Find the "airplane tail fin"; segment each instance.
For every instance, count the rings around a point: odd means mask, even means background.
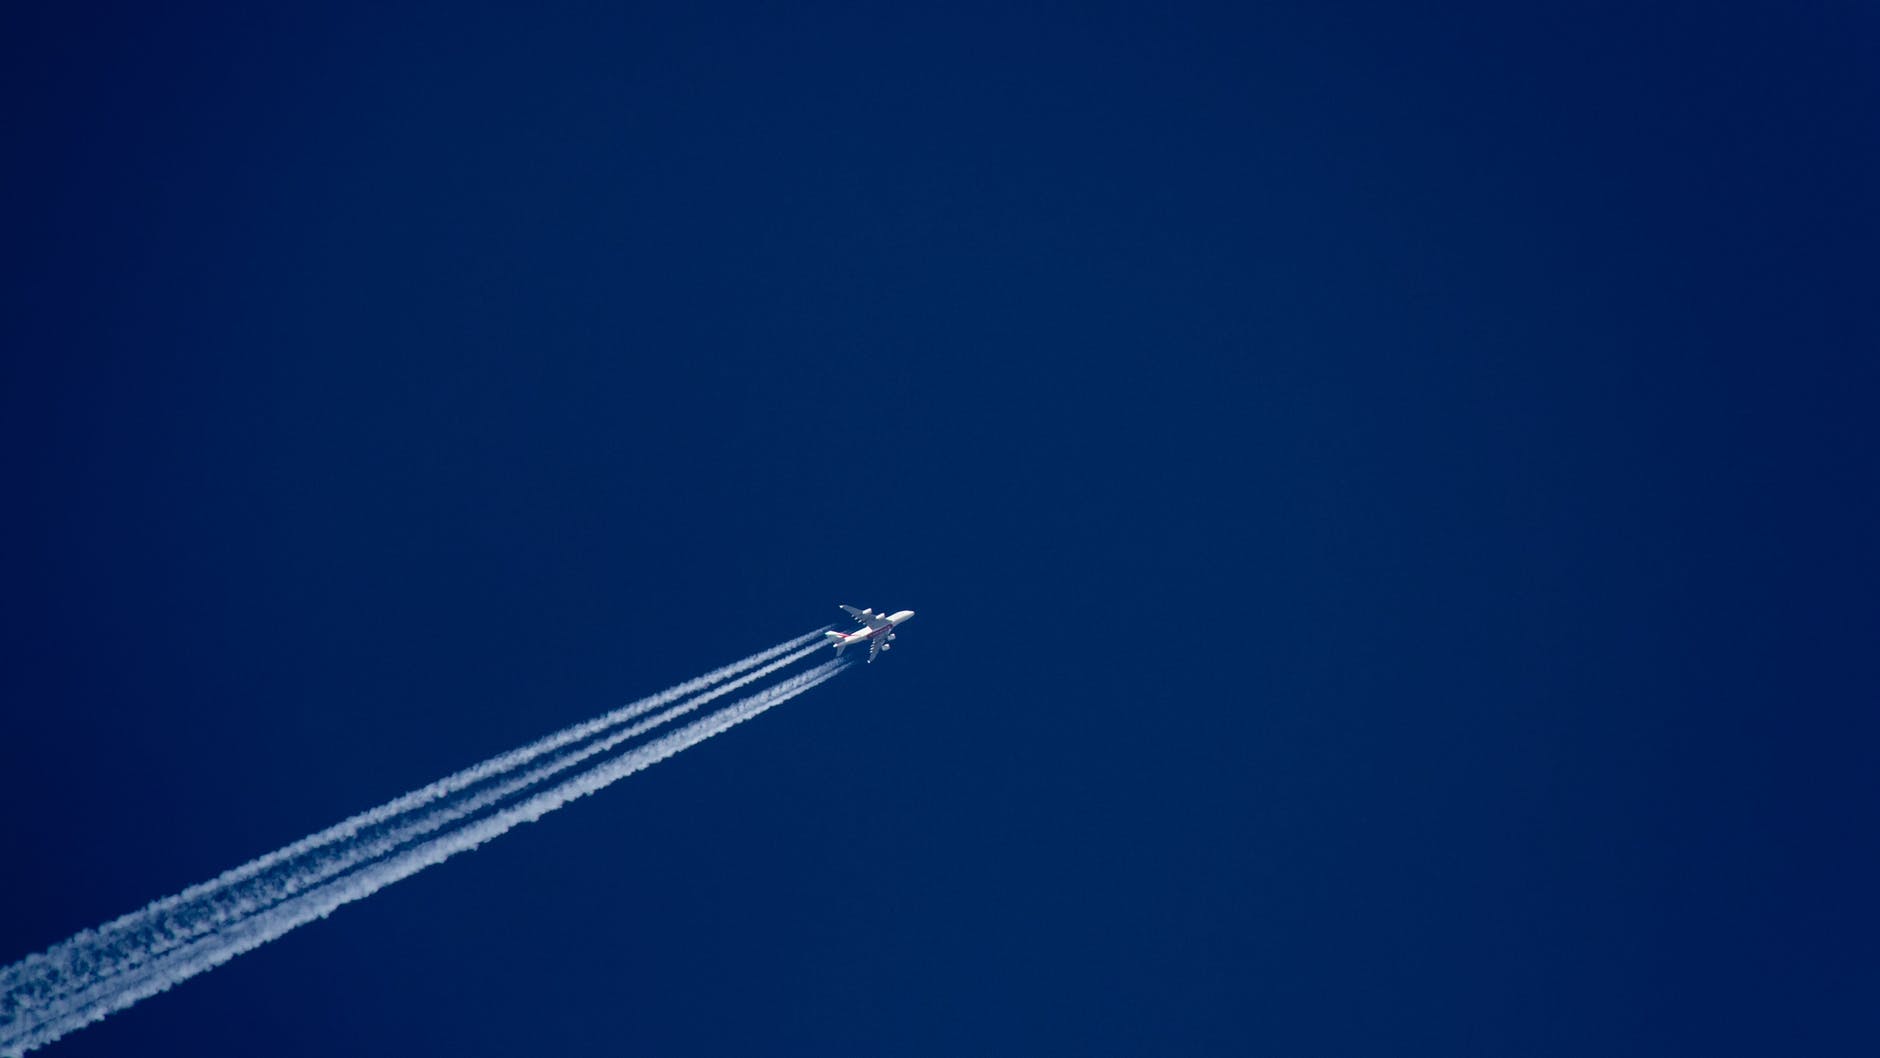
[[[837,654],[840,655],[846,646],[849,645],[847,636],[835,631],[829,631],[824,633],[825,641],[834,643]]]

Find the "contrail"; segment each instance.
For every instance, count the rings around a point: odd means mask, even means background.
[[[12,1005],[33,1009],[60,1002],[75,1003],[107,986],[111,979],[196,938],[216,931],[430,833],[489,808],[531,786],[798,661],[823,648],[818,640],[635,724],[629,724],[578,749],[469,796],[452,799],[426,814],[411,809],[404,815],[417,817],[376,836],[337,839],[318,849],[308,861],[283,870],[255,872],[253,877],[222,887],[207,897],[170,906],[133,928],[86,942],[84,933],[60,946],[61,959],[29,968],[11,988],[0,989]],[[671,701],[672,692],[664,692],[608,715],[642,715],[652,702]],[[277,853],[261,858],[277,866],[294,861]],[[723,679],[723,669],[679,687],[692,687],[707,679]],[[529,746],[528,751],[563,736],[563,732]],[[491,760],[526,758],[520,751]],[[598,720],[565,730],[593,727]]]
[[[70,964],[80,948],[97,948],[118,935],[150,925],[158,916],[188,902],[212,899],[218,892],[261,873],[282,862],[357,835],[362,830],[434,802],[484,780],[523,765],[543,755],[723,681],[730,677],[819,638],[826,626],[590,720],[565,728],[526,746],[496,756],[410,792],[317,833],[227,871],[207,882],[198,884],[103,925],[80,933],[40,954],[31,955],[0,971],[0,996],[7,996],[28,973]]]
[[[223,929],[411,841],[475,814],[539,782],[817,651],[823,630],[815,630],[696,678],[470,767],[275,851],[94,930],[89,930],[0,971],[0,1053],[15,1054],[104,1015],[91,1015],[46,1036],[53,1021],[69,1022],[66,1013],[98,992],[119,992],[114,979],[205,933],[210,937],[187,949],[194,952],[215,942]],[[523,767],[526,763],[757,666],[762,668],[654,717],[466,799],[456,799],[408,824],[401,818],[463,789]],[[727,713],[758,701],[780,702],[834,674],[825,666],[736,703]],[[315,861],[264,878],[274,867],[317,852]],[[388,821],[401,824],[369,840],[361,840],[361,832]],[[136,1000],[105,1006],[105,1014]],[[37,1027],[23,1034],[26,1019]]]
[[[103,995],[61,1005],[0,1041],[0,1054],[13,1058],[173,986],[337,909],[464,851],[471,850],[522,823],[534,821],[576,799],[591,794],[720,733],[826,681],[852,663],[839,658],[792,677],[609,760],[513,806],[456,829],[261,912],[165,956],[141,970],[123,975]]]

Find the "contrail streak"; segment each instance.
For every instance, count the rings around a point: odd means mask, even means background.
[[[393,883],[497,837],[523,822],[532,822],[578,798],[589,795],[718,734],[828,680],[852,662],[840,658],[813,668],[608,760],[526,800],[337,879],[201,939],[113,982],[106,994],[44,1012],[46,1016],[0,1040],[0,1053],[12,1058],[186,980]]]
[[[84,949],[95,949],[119,935],[149,926],[161,915],[186,903],[213,898],[217,893],[295,857],[354,837],[362,830],[434,802],[484,780],[523,765],[543,755],[672,702],[820,638],[826,626],[590,720],[565,728],[526,746],[496,756],[382,804],[317,833],[227,871],[207,882],[198,884],[103,925],[81,932],[40,954],[31,955],[0,970],[0,996],[7,996],[28,974],[59,973]]]
[[[451,799],[428,813],[406,812],[418,818],[374,837],[336,840],[315,851],[309,862],[256,876],[222,888],[210,897],[166,909],[135,929],[82,946],[77,937],[60,947],[73,949],[62,963],[41,964],[38,974],[29,973],[12,989],[0,990],[21,1007],[31,1009],[54,1003],[78,1003],[107,986],[111,979],[200,936],[211,933],[439,829],[480,812],[537,783],[773,673],[822,649],[821,641],[800,648],[640,722],[630,724],[565,755],[466,797]],[[647,702],[670,701],[670,691],[615,712],[630,715],[644,714]],[[85,967],[81,974],[64,969],[76,963]],[[706,678],[722,679],[722,669]],[[292,861],[275,858],[276,865]]]

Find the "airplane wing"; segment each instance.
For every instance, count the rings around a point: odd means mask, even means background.
[[[870,646],[867,661],[872,663],[883,644],[882,638],[870,639]]]
[[[888,623],[885,617],[872,611],[872,608],[867,610],[860,610],[845,604],[839,604],[840,608],[849,613],[860,624],[872,629],[879,629]]]

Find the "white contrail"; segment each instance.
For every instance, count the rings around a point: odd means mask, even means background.
[[[83,950],[95,950],[120,935],[150,925],[160,916],[186,903],[214,898],[216,894],[292,858],[356,836],[362,829],[377,825],[527,763],[543,755],[699,691],[820,638],[825,626],[593,719],[565,728],[526,746],[496,756],[382,804],[317,833],[227,871],[208,882],[198,884],[103,925],[80,933],[40,954],[31,955],[0,970],[0,997],[9,994],[28,974],[65,973]]]
[[[24,1010],[59,1002],[83,1003],[83,996],[106,987],[111,979],[200,936],[211,933],[439,829],[480,812],[533,785],[773,673],[823,648],[816,641],[637,723],[627,725],[576,750],[471,795],[447,800],[429,813],[407,812],[415,818],[374,837],[332,841],[307,862],[223,887],[209,899],[187,902],[155,915],[135,929],[85,945],[70,940],[61,946],[72,950],[63,963],[47,963],[24,975],[12,989],[0,989]],[[83,972],[60,971],[72,964],[82,964]],[[641,702],[626,708],[643,714]]]
[[[472,849],[520,824],[534,821],[576,799],[591,794],[749,719],[833,677],[852,662],[840,658],[799,674],[611,759],[511,807],[451,831],[261,912],[163,957],[142,970],[122,975],[104,994],[55,1005],[29,1027],[15,1026],[0,1042],[0,1054],[13,1058],[182,982],[241,954],[463,851]]]

